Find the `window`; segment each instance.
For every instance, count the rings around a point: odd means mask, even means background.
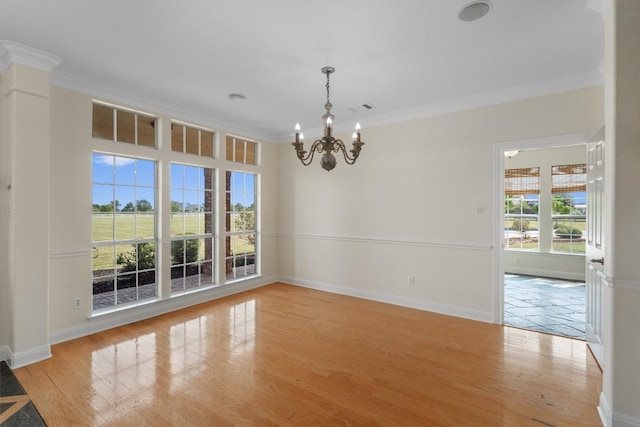
[[[176,122],[172,122],[171,127],[171,151],[178,152],[208,157],[214,157],[214,132],[180,123]]]
[[[93,210],[92,220],[93,246],[93,308],[98,309],[150,298],[157,297],[156,278],[156,219],[155,210],[156,177],[154,161],[94,152],[92,158]]]
[[[586,164],[564,165],[552,166],[552,201],[553,239],[552,250],[556,252],[579,253],[585,253],[586,213]]]
[[[540,186],[539,179],[541,170],[537,167],[532,168],[510,169],[505,170],[505,249],[539,250],[539,200]]]
[[[210,168],[171,163],[171,218],[170,222],[171,236],[171,291],[175,292],[213,284],[214,280],[214,237],[213,216],[215,199],[214,170]]]
[[[250,276],[257,273],[256,266],[256,175],[250,173],[227,171],[226,176],[225,214],[226,232],[226,279],[230,280]]]
[[[156,118],[147,114],[124,109],[104,104],[94,103],[93,108],[92,136],[98,138],[138,145],[150,147],[156,147],[156,134],[155,132]]]
[[[226,160],[241,163],[255,165],[256,163],[256,155],[257,143],[248,141],[232,136],[227,136],[226,141]]]

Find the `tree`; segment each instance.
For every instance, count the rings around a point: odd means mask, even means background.
[[[122,212],[134,212],[135,210],[135,208],[132,202],[129,202],[123,207]]]
[[[255,213],[254,204],[247,208],[239,203],[235,205],[234,210],[240,214],[235,215],[235,229],[239,231],[255,231]],[[255,244],[255,234],[251,234],[246,236],[247,242],[253,245]]]
[[[183,204],[179,202],[175,201],[171,201],[171,212],[174,213],[182,211],[183,207]]]
[[[153,211],[153,208],[150,202],[144,199],[143,199],[136,201],[136,210],[139,212],[146,212]]]

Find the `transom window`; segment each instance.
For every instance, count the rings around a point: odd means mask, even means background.
[[[256,165],[256,157],[257,143],[229,135],[226,138],[226,160],[245,164]]]
[[[152,115],[94,102],[93,107],[92,137],[144,146],[151,147],[156,147],[156,118]]]
[[[214,132],[177,122],[171,122],[171,150],[175,152],[179,152],[206,157],[214,157]]]

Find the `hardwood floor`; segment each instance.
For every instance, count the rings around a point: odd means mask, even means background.
[[[601,426],[596,410],[602,381],[601,373],[582,341],[446,316],[277,283],[268,286],[137,323],[55,345],[52,358],[14,371],[49,426],[131,425],[140,426],[275,426],[298,425],[433,426]]]

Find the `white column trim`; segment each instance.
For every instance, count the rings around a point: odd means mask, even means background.
[[[62,59],[52,54],[11,41],[5,40],[0,40],[0,73],[4,72],[11,64],[20,64],[24,65],[51,73],[62,61]]]

